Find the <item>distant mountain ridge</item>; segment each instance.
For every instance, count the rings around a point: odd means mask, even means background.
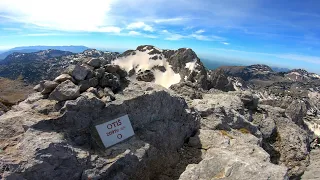
[[[16,47],[4,52],[0,54],[0,61],[4,59],[9,55],[16,52],[23,53],[29,53],[36,52],[44,50],[53,49],[63,51],[68,51],[74,53],[80,53],[91,48],[89,48],[85,46],[24,46],[20,47]]]

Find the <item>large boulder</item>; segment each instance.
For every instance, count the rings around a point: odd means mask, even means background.
[[[202,99],[197,99],[193,100],[192,105],[200,114],[202,118],[201,123],[201,129],[209,129],[213,130],[220,129],[224,130],[237,129],[241,129],[257,136],[257,137],[261,137],[261,133],[258,128],[258,126],[249,121],[244,115],[245,107],[240,97],[234,95],[230,93],[224,93],[220,93],[212,94],[204,94]]]
[[[224,91],[234,91],[235,89],[233,83],[229,77],[225,74],[223,70],[216,70],[214,71],[209,71],[208,74],[209,87],[207,88],[212,89],[210,88],[218,89]]]
[[[310,161],[311,161],[310,165],[309,165],[304,173],[301,178],[303,180],[313,180],[320,179],[320,149],[318,148],[310,152]]]
[[[95,95],[89,92],[84,93],[76,99],[66,101],[59,116],[45,118],[44,114],[33,121],[32,112],[27,117],[25,112],[15,114],[16,122],[28,122],[28,129],[17,129],[13,135],[12,128],[3,129],[0,138],[8,138],[18,136],[12,141],[0,142],[0,147],[4,150],[0,155],[7,168],[4,174],[5,179],[56,179],[154,179],[158,179],[158,175],[174,166],[180,161],[178,151],[184,143],[199,127],[199,121],[194,111],[189,108],[183,99],[168,92],[161,87],[150,84],[140,83],[132,83],[121,94],[117,94],[116,100],[107,104],[98,99]],[[107,149],[103,146],[94,126],[106,122],[128,113],[135,134],[134,136]],[[12,120],[6,120],[2,118],[10,118],[1,116],[0,121],[3,127],[12,127]],[[62,83],[72,83],[68,80]],[[176,108],[171,108],[166,105],[171,105]]]
[[[100,79],[99,84],[102,88],[107,87],[111,88],[114,91],[118,89],[119,87],[120,89],[120,78],[117,76],[113,74],[109,73],[105,73],[103,77]]]
[[[274,145],[275,149],[280,153],[280,157],[279,162],[285,165],[289,168],[289,176],[293,178],[297,178],[301,176],[306,169],[310,162],[309,153],[309,139],[308,135],[305,130],[301,129],[298,125],[294,124],[290,119],[280,118],[275,120],[278,132],[278,141]]]
[[[89,65],[95,68],[99,68],[101,65],[101,60],[98,58],[94,58],[90,59],[87,63]]]
[[[119,65],[109,64],[108,64],[103,67],[105,67],[105,71],[109,73],[117,74],[121,77],[119,78],[124,78],[128,75],[126,71],[122,69],[121,69]]]
[[[292,120],[294,122],[298,125],[301,126],[304,124],[303,118],[307,115],[307,108],[305,102],[300,100],[296,100],[292,102],[286,110],[286,113]]]
[[[76,98],[80,96],[80,88],[72,82],[70,80],[66,80],[68,81],[65,81],[60,84],[53,90],[49,96],[49,99],[60,101],[71,100]]]
[[[197,86],[198,85],[192,83],[188,81],[189,82],[183,82],[169,86],[171,87],[169,88],[173,90],[180,95],[185,98],[190,98],[191,100],[196,99],[202,99],[203,90]]]
[[[268,179],[273,180],[288,179],[287,172],[287,167],[276,165],[270,163],[269,155],[259,146],[259,139],[251,134],[247,134],[237,131],[225,131],[201,130],[195,137],[190,138],[189,145],[197,148],[201,148],[207,150],[202,153],[203,160],[196,164],[189,164],[186,169],[181,175],[179,179],[182,180],[196,180],[201,179],[205,180],[218,179],[239,180],[256,179]]]
[[[79,81],[84,80],[89,72],[91,70],[85,66],[81,65],[76,65],[72,71],[71,74],[73,77],[74,78]]]
[[[261,120],[255,120],[252,122],[259,122],[260,130],[263,134],[263,146],[266,151],[270,154],[272,162],[278,164],[282,164],[288,167],[288,174],[291,179],[298,178],[302,175],[306,168],[309,164],[309,136],[307,132],[286,116],[285,110],[277,107],[273,107],[266,105],[259,106],[260,110],[266,114],[262,116],[260,115]]]
[[[101,68],[96,69],[94,72],[95,77],[99,78],[99,79],[103,77],[105,72],[105,69],[101,67]]]
[[[80,89],[80,92],[84,92],[85,91],[89,88],[92,87],[96,87],[99,83],[99,82],[98,78],[94,77],[89,79],[81,81],[80,81],[78,85],[79,85]]]

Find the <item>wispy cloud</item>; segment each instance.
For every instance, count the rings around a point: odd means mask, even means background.
[[[153,32],[154,30],[152,26],[148,25],[143,22],[135,22],[133,23],[132,23],[128,25],[127,24],[127,29],[141,29],[145,31],[148,31]]]
[[[162,29],[161,34],[165,36],[165,38],[163,39],[173,41],[180,40],[186,38],[186,36],[176,33],[169,32],[168,30],[163,30]]]
[[[117,35],[126,36],[131,36],[142,37],[154,39],[159,37],[155,36],[157,35],[143,33],[136,31],[130,31],[127,33],[122,33]]]
[[[188,20],[186,19],[188,18],[177,17],[175,18],[161,19],[157,19],[153,21],[156,23],[174,23],[184,21]]]
[[[184,34],[182,34],[170,32],[167,30],[162,30],[161,33],[166,36],[165,37],[166,40],[174,40],[191,39],[195,39],[201,41],[225,41],[226,39],[222,37],[211,35],[203,35],[202,33],[206,31],[200,29],[198,33]]]
[[[196,34],[191,34],[190,37],[192,37],[198,40],[205,41],[210,41],[211,40],[208,36],[202,35],[198,33]]]
[[[205,32],[205,30],[201,29],[195,32],[197,34],[201,34]]]
[[[222,42],[222,44],[227,45],[231,44],[227,42]]]
[[[142,34],[141,33],[136,31],[129,31],[129,33],[128,34],[133,36],[137,36]]]

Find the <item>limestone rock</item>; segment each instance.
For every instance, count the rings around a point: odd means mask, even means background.
[[[94,75],[99,79],[103,77],[105,72],[105,69],[101,67],[102,68],[99,68],[94,71]]]
[[[101,60],[98,58],[93,58],[87,62],[87,64],[95,68],[99,68],[101,65]]]
[[[106,87],[107,88],[103,88],[105,89],[103,90],[105,95],[110,97],[112,99],[110,100],[115,100],[115,95],[111,89]]]
[[[180,82],[182,83],[175,84],[171,86],[170,85],[170,89],[174,90],[176,92],[180,95],[186,98],[195,99],[202,99],[203,90],[198,87],[194,84],[190,82]]]
[[[107,87],[111,88],[113,91],[118,89],[119,87],[120,89],[120,81],[119,77],[114,75],[110,73],[105,73],[103,77],[100,79],[99,84],[102,88]]]
[[[111,64],[108,64],[104,66],[106,72],[111,73],[115,73],[119,71],[120,70],[120,66]]]
[[[300,125],[300,126],[304,124],[303,119],[307,114],[307,110],[306,105],[303,101],[299,100],[296,100],[292,102],[286,110],[286,113],[292,120],[294,122],[298,125]]]
[[[34,86],[33,90],[38,91],[36,92],[41,92],[43,89],[40,84],[36,84],[38,85]]]
[[[200,132],[193,138],[198,140],[200,147],[207,150],[202,156],[203,160],[197,164],[189,164],[186,169],[181,175],[179,179],[182,180],[196,180],[201,179],[205,180],[218,179],[242,180],[253,179],[270,179],[274,180],[283,179],[288,179],[286,167],[272,164],[269,161],[269,156],[259,145],[259,139],[249,134],[244,134],[240,132],[204,130],[200,130]]]
[[[224,91],[233,91],[235,90],[232,82],[224,72],[225,71],[220,70],[217,70],[213,71],[209,71],[208,73],[209,89],[214,88],[214,89],[218,89]]]
[[[68,80],[74,81],[72,77],[68,74],[63,74],[59,75],[57,78],[56,77],[54,81],[60,83],[65,81]]]
[[[120,68],[120,66],[111,64],[108,64],[104,66],[105,68],[105,70],[106,72],[115,74],[115,73],[119,75],[121,77],[119,78],[124,78],[128,75],[126,71]]]
[[[146,71],[142,71],[138,72],[136,79],[139,81],[151,82],[155,80],[155,78],[153,72],[149,70],[144,70]]]
[[[92,87],[96,87],[99,83],[98,78],[94,77],[93,78],[86,80],[81,81],[79,82],[80,92],[84,92],[85,91],[89,88]]]
[[[76,65],[73,70],[72,73],[73,78],[74,78],[79,81],[84,80],[89,72],[90,70],[90,69],[84,66],[80,65]]]
[[[98,93],[97,88],[91,87],[89,88],[85,91],[90,92],[96,95],[96,97]]]
[[[271,137],[275,132],[276,134],[276,125],[273,119],[271,118],[268,118],[264,119],[260,122],[259,127],[260,130],[262,134],[265,139],[271,138]]]
[[[49,99],[51,99],[59,101],[71,100],[76,98],[80,96],[80,88],[72,82],[70,80],[66,80],[68,81],[65,81],[60,84],[53,90],[49,96]]]
[[[231,94],[225,93],[219,93],[217,94],[204,94],[202,99],[196,99],[192,102],[192,106],[199,112],[202,118],[201,123],[201,127],[204,129],[213,129],[211,130],[219,129],[230,130],[230,128],[237,129],[244,129],[252,134],[256,135],[257,137],[261,137],[261,133],[258,128],[258,126],[252,123],[245,118],[242,114],[244,111],[244,105],[240,98]]]
[[[0,142],[0,147],[5,147],[0,155],[1,158],[8,168],[3,179],[17,178],[34,179],[72,179],[152,179],[179,162],[177,150],[181,148],[186,140],[199,128],[199,120],[195,117],[194,113],[181,98],[165,91],[162,87],[141,83],[133,83],[121,93],[117,95],[117,100],[106,104],[90,92],[86,92],[74,100],[67,100],[61,110],[62,115],[53,117],[45,116],[34,117],[34,113],[16,112],[18,116],[14,119],[12,114],[6,114],[0,117],[1,131],[0,138],[8,138],[23,134],[13,141]],[[136,135],[107,149],[102,145],[100,139],[95,130],[95,125],[100,124],[118,117],[127,113]],[[30,122],[26,131],[20,126],[22,122]],[[59,85],[67,84],[73,83],[68,80]],[[176,107],[171,109],[167,104]]]
[[[310,165],[309,165],[304,173],[301,178],[303,180],[316,180],[320,179],[320,149],[318,148],[316,149],[311,151],[310,154]]]
[[[52,92],[58,85],[59,84],[53,81],[42,81],[41,83],[40,81],[40,86],[42,90],[41,93],[42,94],[48,94]]]

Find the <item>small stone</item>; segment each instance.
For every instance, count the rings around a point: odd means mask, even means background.
[[[52,92],[58,85],[59,84],[53,81],[42,81],[40,84],[40,85],[43,90],[40,92],[43,94],[48,94]]]
[[[111,96],[105,96],[100,99],[105,103],[111,102],[112,101],[110,97]]]
[[[71,76],[68,74],[62,74],[56,78],[55,79],[54,81],[60,83],[65,81],[68,80],[74,81],[72,77],[73,76]]]
[[[43,89],[44,88],[40,86],[42,85],[38,84],[32,89],[38,92],[41,92]]]

